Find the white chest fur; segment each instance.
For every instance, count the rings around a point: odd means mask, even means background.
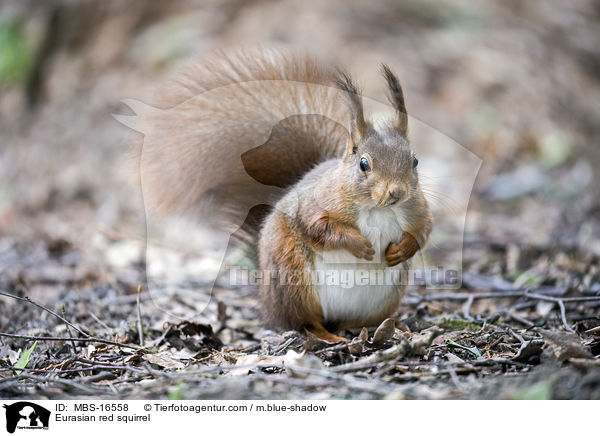
[[[372,261],[358,259],[346,250],[337,250],[318,253],[315,260],[314,286],[320,300],[325,322],[333,322],[363,320],[382,312],[397,300],[400,289],[388,280],[392,269],[401,269],[403,265],[388,267],[385,260],[385,250],[389,243],[400,239],[405,224],[401,208],[367,208],[360,208],[357,223],[363,236],[370,240],[376,253]]]

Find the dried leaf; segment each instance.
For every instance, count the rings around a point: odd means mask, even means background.
[[[365,327],[363,327],[358,337],[363,341],[365,342],[368,341],[368,329]]]
[[[305,352],[302,353],[298,353],[290,349],[283,358],[283,362],[286,368],[286,371],[290,374],[304,378],[308,375],[304,373],[299,374],[296,372],[294,372],[294,367],[307,368],[311,369],[320,370],[324,368],[324,366],[321,360],[313,354],[309,354]]]
[[[511,359],[517,362],[530,364],[535,363],[539,363],[539,357],[542,353],[543,341],[539,340],[531,340],[523,343],[520,348],[516,355]]]
[[[174,359],[169,353],[164,352],[163,353],[149,354],[145,354],[141,358],[153,364],[169,369],[182,369],[186,366],[179,361]]]
[[[257,367],[276,366],[284,364],[284,356],[266,356],[258,354],[249,354],[247,355],[243,355],[238,357],[235,365],[240,368],[234,368],[228,374],[233,376],[246,375],[252,370]]]
[[[8,349],[8,359],[12,366],[13,365],[18,361],[19,357],[21,354],[21,349],[20,349],[17,351],[11,350],[13,349]]]
[[[178,324],[168,324],[167,327],[168,332],[165,336],[166,341],[176,348],[181,348],[186,347],[193,351],[197,351],[209,349],[221,349],[223,345],[218,336],[216,336],[211,325],[193,322],[185,321]]]
[[[545,342],[549,347],[556,358],[556,359],[562,362],[574,358],[593,358],[592,354],[582,345],[579,338],[576,334],[563,332],[541,331]]]
[[[373,337],[372,342],[373,344],[378,345],[384,343],[388,341],[393,337],[395,330],[395,321],[389,317],[388,319],[384,320],[376,330]]]
[[[448,360],[448,362],[453,363],[463,363],[464,361],[464,360],[452,353],[448,352],[445,356]]]
[[[363,353],[364,351],[364,346],[365,342],[360,336],[355,338],[348,344],[348,350],[350,354],[355,355],[359,355]]]

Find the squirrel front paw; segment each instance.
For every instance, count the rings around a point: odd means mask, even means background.
[[[370,241],[366,238],[359,234],[353,238],[349,240],[346,248],[351,253],[358,258],[365,259],[369,261],[372,260],[375,253],[375,251]]]
[[[400,242],[396,243],[390,243],[387,248],[385,254],[388,266],[394,266],[407,260],[413,257],[420,247],[415,238],[410,234],[405,232]]]

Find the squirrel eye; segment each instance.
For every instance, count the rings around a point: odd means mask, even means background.
[[[413,158],[413,163],[412,167],[413,169],[417,167],[418,166],[418,162],[419,162],[417,157],[415,155]]]
[[[359,166],[360,166],[361,171],[366,172],[371,170],[370,165],[368,161],[365,157],[361,157]]]

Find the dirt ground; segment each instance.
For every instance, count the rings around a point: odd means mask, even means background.
[[[0,4],[0,124],[0,398],[42,398],[301,399],[427,399],[600,398],[600,202],[598,194],[600,123],[600,4],[594,1],[498,2],[435,1],[216,1],[130,2],[89,0],[44,2],[14,0]],[[148,282],[146,250],[147,226],[140,186],[131,170],[130,144],[144,139],[115,120],[112,113],[129,114],[121,99],[133,98],[152,104],[156,88],[183,65],[217,49],[229,50],[241,44],[309,52],[328,61],[346,66],[361,82],[366,96],[383,101],[385,92],[378,73],[379,62],[388,62],[400,76],[411,116],[474,153],[482,162],[469,199],[462,250],[463,287],[447,292],[410,288],[398,317],[403,329],[395,329],[391,321],[367,330],[342,332],[352,342],[332,345],[292,332],[269,331],[261,325],[254,288],[207,283],[202,276],[173,287]],[[210,259],[190,258],[205,268],[213,267]]]

